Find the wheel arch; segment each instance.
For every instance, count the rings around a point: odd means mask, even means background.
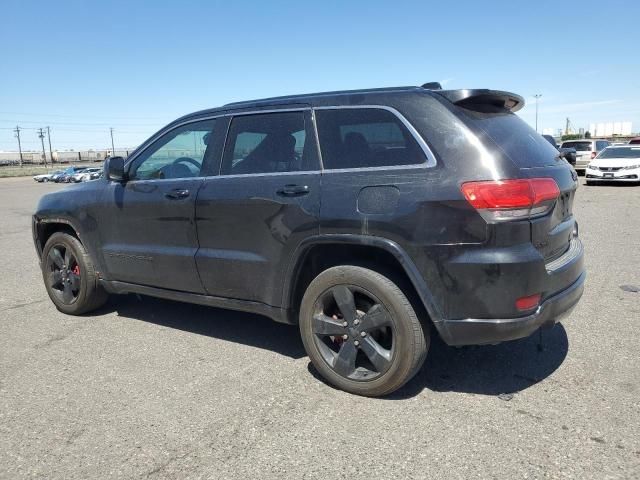
[[[297,314],[302,297],[309,283],[322,271],[334,266],[347,264],[364,266],[392,278],[409,297],[415,307],[420,308],[423,318],[425,314],[431,321],[438,321],[441,317],[434,303],[431,292],[417,268],[409,256],[397,243],[384,238],[350,234],[338,234],[316,236],[307,239],[299,246],[289,267],[283,291],[283,307],[289,311],[292,323],[297,323]]]
[[[45,246],[47,241],[54,233],[61,232],[66,233],[74,237],[84,245],[86,246],[81,237],[78,230],[71,220],[60,218],[39,218],[34,217],[33,224],[33,230],[34,240],[39,257],[41,258]]]

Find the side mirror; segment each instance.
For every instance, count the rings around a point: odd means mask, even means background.
[[[561,148],[560,151],[559,155],[560,157],[565,159],[566,161],[572,165],[576,165],[576,150],[573,148]]]
[[[105,160],[105,168],[104,166],[105,175],[109,181],[122,182],[126,180],[125,167],[124,169],[125,162],[125,158],[117,156],[115,157],[110,157]]]

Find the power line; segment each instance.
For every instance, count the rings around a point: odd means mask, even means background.
[[[47,122],[51,125],[80,125],[103,126],[108,126],[115,122],[105,123],[100,123],[78,122]],[[120,124],[125,127],[130,126],[154,126],[156,127],[163,122],[156,122],[154,123],[132,123]],[[27,121],[25,120],[20,123],[36,124],[43,123],[40,121]],[[15,120],[4,119],[0,119],[0,122],[11,122]]]
[[[24,112],[4,111],[0,111],[0,114],[5,115],[15,115],[26,116],[47,117],[72,118],[76,119],[79,118],[90,118],[110,120],[132,119],[139,120],[162,120],[163,117],[143,116],[139,117],[129,116],[112,116],[90,115],[66,115],[62,114],[40,113],[28,113]]]

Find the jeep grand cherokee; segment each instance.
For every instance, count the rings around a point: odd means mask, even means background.
[[[43,196],[33,218],[33,233],[47,291],[58,310],[75,316],[101,307],[110,293],[135,293],[262,314],[282,323],[298,324],[306,351],[318,372],[331,383],[347,391],[368,396],[387,395],[407,382],[422,366],[433,333],[450,345],[492,344],[524,337],[566,315],[582,296],[584,279],[583,250],[572,208],[578,180],[574,170],[549,143],[513,113],[525,104],[521,96],[494,90],[442,90],[431,84],[420,87],[404,87],[291,96],[230,104],[184,116],[153,135],[127,159],[109,158],[103,178]]]

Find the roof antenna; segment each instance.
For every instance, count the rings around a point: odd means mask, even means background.
[[[423,84],[421,87],[425,89],[434,90],[442,90],[442,87],[440,83],[438,82],[430,82]]]

